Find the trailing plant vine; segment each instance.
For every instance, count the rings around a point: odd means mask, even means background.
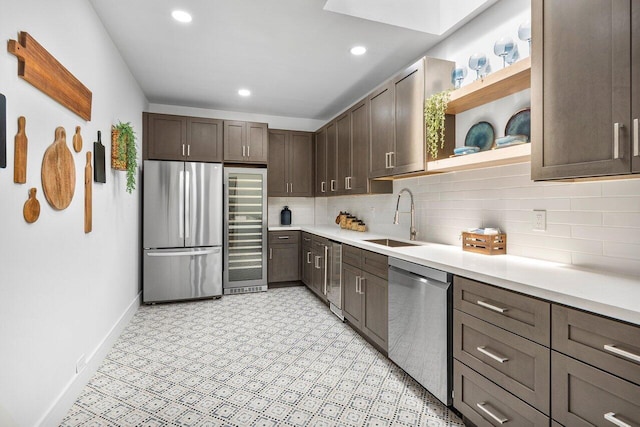
[[[436,159],[438,155],[438,150],[444,148],[445,136],[445,113],[450,96],[450,90],[446,90],[441,92],[433,94],[425,101],[424,112],[425,116],[426,138],[426,146],[428,154],[432,159]]]
[[[124,123],[120,122],[114,127],[118,132],[118,160],[126,163],[126,173],[127,177],[126,186],[126,192],[131,193],[135,189],[136,183],[137,161],[137,156],[136,137],[130,122]]]

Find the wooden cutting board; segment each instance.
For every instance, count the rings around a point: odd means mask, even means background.
[[[97,140],[94,144],[94,181],[101,183],[106,183],[105,160],[105,148],[101,141],[101,131],[97,131]]]
[[[68,207],[72,200],[74,195],[76,179],[75,166],[72,154],[66,143],[66,133],[64,127],[57,127],[55,133],[55,139],[52,145],[49,146],[45,152],[42,165],[42,183],[45,196],[50,205],[55,209],[62,210]]]
[[[17,40],[9,40],[7,46],[8,52],[18,57],[18,76],[31,84],[55,100],[87,121],[91,121],[92,92],[85,86],[53,56],[32,37],[26,32],[20,32]]]
[[[28,141],[25,130],[26,120],[24,116],[20,116],[18,119],[18,131],[15,136],[14,157],[14,182],[23,184],[26,183],[27,153]]]
[[[23,216],[26,222],[30,223],[34,223],[39,218],[40,210],[40,204],[36,197],[36,188],[31,188],[29,191],[29,198],[25,203],[23,209]]]
[[[92,174],[93,175],[91,163],[91,153],[89,150],[86,154],[86,162],[84,179],[85,191],[84,218],[84,232],[88,233],[92,231]]]
[[[6,168],[6,99],[4,95],[0,93],[0,168]]]
[[[73,137],[73,147],[75,151],[75,152],[79,153],[82,149],[83,145],[83,142],[81,134],[81,127],[77,125],[76,130],[76,131]]]

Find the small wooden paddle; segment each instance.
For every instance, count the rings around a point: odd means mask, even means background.
[[[75,190],[76,178],[75,166],[72,154],[66,143],[66,133],[64,127],[57,127],[55,133],[55,140],[53,144],[49,146],[45,152],[42,165],[42,184],[45,197],[49,203],[54,209],[61,210],[67,208],[72,201]]]
[[[89,150],[86,154],[86,162],[84,177],[85,190],[84,219],[84,232],[88,233],[92,231],[92,183],[93,175],[91,163],[91,158],[92,154]]]
[[[29,198],[25,203],[23,209],[23,217],[27,223],[34,223],[39,218],[40,210],[40,204],[36,197],[36,188],[31,188],[29,191]]]
[[[76,126],[76,131],[73,137],[73,145],[75,152],[79,153],[82,149],[83,145],[83,141],[82,137],[80,133],[81,132],[81,128],[80,126]]]
[[[18,119],[18,131],[15,136],[14,157],[14,182],[23,184],[26,183],[27,152],[28,140],[25,131],[26,121],[25,116],[20,116]]]

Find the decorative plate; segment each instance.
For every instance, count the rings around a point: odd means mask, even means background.
[[[526,108],[515,113],[509,120],[505,128],[505,136],[510,135],[526,135],[528,141],[530,141],[530,127],[531,113],[530,108]]]
[[[493,127],[490,123],[483,121],[472,126],[467,133],[465,139],[465,146],[474,147],[478,147],[481,151],[490,150],[494,143],[495,132]]]

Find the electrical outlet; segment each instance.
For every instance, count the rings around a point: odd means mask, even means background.
[[[546,210],[533,210],[533,220],[532,229],[536,231],[546,231]]]
[[[76,363],[76,374],[80,373],[86,366],[86,358],[85,354],[82,354]]]

